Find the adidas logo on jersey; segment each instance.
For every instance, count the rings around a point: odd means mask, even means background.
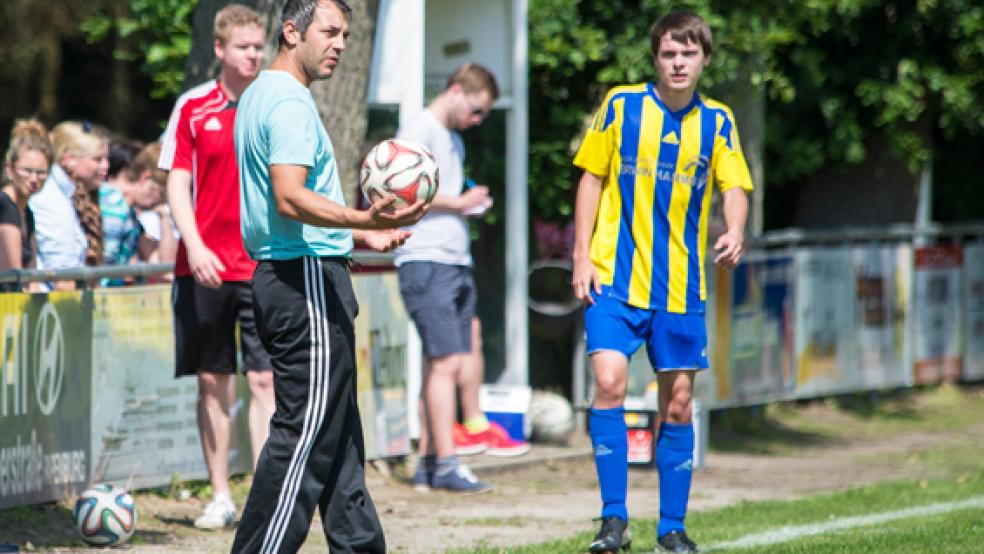
[[[692,471],[693,464],[692,459],[688,459],[674,468],[674,471]]]
[[[671,131],[661,138],[661,142],[666,144],[679,145],[679,141],[675,132]]]
[[[612,452],[607,446],[603,444],[599,444],[595,449],[595,456],[604,456],[612,454]]]
[[[222,129],[222,125],[218,118],[213,116],[208,119],[203,127],[204,130],[213,131],[218,131]]]

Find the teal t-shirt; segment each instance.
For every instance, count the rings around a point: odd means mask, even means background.
[[[306,166],[309,170],[305,187],[336,203],[345,205],[336,159],[331,142],[309,90],[287,72],[266,69],[261,72],[240,98],[237,109],[234,137],[240,178],[241,229],[245,248],[251,258],[258,260],[284,260],[307,256],[350,256],[353,244],[351,231],[347,229],[316,227],[280,215],[276,209],[270,178],[270,165],[278,164]]]

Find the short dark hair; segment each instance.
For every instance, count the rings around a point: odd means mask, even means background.
[[[487,69],[481,65],[476,63],[465,63],[457,69],[449,76],[446,87],[449,88],[454,85],[460,86],[464,92],[471,94],[486,91],[489,93],[493,101],[497,100],[499,96],[499,87],[493,74]]]
[[[280,22],[280,29],[278,39],[278,46],[282,47],[286,46],[286,42],[283,32],[283,26],[288,21],[293,21],[296,26],[303,36],[313,20],[314,13],[318,5],[323,2],[332,2],[339,8],[346,17],[350,16],[352,12],[351,7],[343,0],[287,0],[283,9]]]
[[[144,146],[139,142],[127,140],[113,140],[109,146],[109,164],[108,177],[113,178],[117,177],[121,172],[129,168],[133,163]]]
[[[700,45],[705,57],[710,56],[712,52],[712,34],[710,28],[703,18],[693,12],[683,11],[674,11],[666,14],[658,19],[651,28],[651,49],[654,56],[658,54],[661,39],[668,31],[672,39],[682,43],[693,42]]]

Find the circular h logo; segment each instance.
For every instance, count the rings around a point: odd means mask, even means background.
[[[64,360],[65,356],[61,323],[57,313],[51,303],[45,303],[39,314],[35,328],[34,351],[34,358],[35,362],[33,374],[35,386],[36,399],[42,413],[47,416],[53,412],[57,404],[64,375]]]

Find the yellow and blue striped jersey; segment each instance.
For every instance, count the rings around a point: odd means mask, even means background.
[[[711,188],[716,183],[721,192],[737,187],[750,191],[753,185],[739,142],[734,116],[726,105],[696,94],[689,105],[673,113],[659,100],[652,82],[613,88],[597,112],[575,158],[573,164],[604,179],[594,233],[589,253],[602,285],[603,293],[637,307],[680,313],[704,313],[706,282],[704,267]]]

